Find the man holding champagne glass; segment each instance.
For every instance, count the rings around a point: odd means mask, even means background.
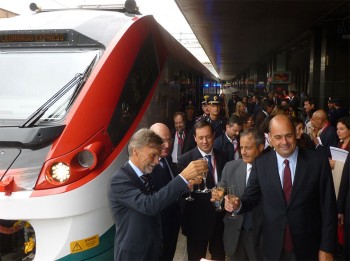
[[[228,204],[225,208],[229,211],[234,210],[240,214],[251,210],[259,201],[262,206],[263,212],[263,254],[265,260],[309,260],[330,261],[334,260],[333,254],[335,250],[337,239],[337,214],[335,194],[331,170],[327,157],[318,151],[301,149],[297,147],[295,128],[290,118],[284,115],[275,115],[269,123],[269,134],[270,142],[274,149],[261,156],[254,161],[248,185],[243,195],[235,199],[233,205]]]
[[[206,257],[207,250],[209,244],[209,251],[212,260],[225,260],[225,256],[222,238],[223,234],[223,212],[218,212],[210,201],[211,195],[210,191],[221,178],[221,173],[226,161],[226,155],[223,153],[213,148],[215,134],[212,125],[208,122],[200,119],[194,126],[194,136],[197,147],[181,155],[178,159],[178,163],[179,171],[187,167],[190,162],[194,160],[206,158],[209,170],[206,174],[206,186],[209,190],[205,190],[204,184],[199,189],[192,192],[193,201],[184,201],[182,231],[187,238],[187,246],[188,260],[199,260]]]
[[[225,252],[229,260],[262,260],[261,247],[262,211],[260,206],[253,210],[242,215],[238,215],[231,212],[227,212],[224,221],[224,234],[223,236]],[[264,148],[265,139],[264,134],[253,128],[251,128],[244,131],[240,134],[240,152],[242,156],[242,159],[234,160],[227,162],[223,170],[221,180],[218,185],[220,187],[227,188],[227,195],[225,198],[225,205],[231,204],[231,200],[242,195],[246,187],[253,161],[261,154]],[[212,193],[212,197],[211,201],[216,201],[221,198],[216,189]]]

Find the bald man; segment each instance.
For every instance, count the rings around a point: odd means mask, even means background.
[[[337,214],[335,194],[331,171],[328,159],[321,152],[310,150],[304,150],[297,147],[296,134],[291,120],[285,115],[277,115],[271,120],[269,129],[270,142],[274,149],[257,158],[254,162],[245,192],[240,199],[237,198],[229,204],[226,196],[225,207],[227,211],[237,210],[239,214],[249,211],[260,201],[263,209],[263,250],[264,260],[334,260],[333,255],[337,241]]]
[[[156,187],[156,190],[158,190],[166,185],[178,174],[176,164],[172,163],[172,159],[170,155],[172,147],[173,142],[170,130],[165,124],[161,123],[155,123],[149,128],[152,130],[161,138],[163,142],[160,156],[159,160],[160,164],[155,167],[151,173],[152,179]],[[177,240],[180,226],[180,207],[178,201],[174,201],[174,202],[161,212],[162,240],[162,247],[161,254],[159,260],[173,260],[176,249]]]
[[[330,146],[337,147],[339,142],[339,139],[335,129],[333,125],[329,122],[327,114],[324,110],[318,110],[313,113],[311,120],[311,124],[314,129],[314,132],[310,135],[317,149],[320,145],[323,147],[323,150],[328,157],[329,158],[331,158]]]

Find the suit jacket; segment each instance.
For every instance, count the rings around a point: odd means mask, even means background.
[[[185,130],[184,132],[185,136],[184,141],[181,152],[182,152],[182,154],[190,150],[193,142],[193,135],[191,130]],[[171,132],[171,134],[174,140],[173,144],[175,144],[176,135],[176,131],[174,128]],[[175,149],[177,150],[178,149],[173,146],[172,151]]]
[[[344,219],[344,241],[345,239],[344,246],[344,260],[349,260],[350,258],[350,219],[349,221],[350,213],[350,153],[349,153],[343,169],[341,181],[339,191],[337,203],[338,207],[338,213],[344,214],[345,218]]]
[[[223,214],[216,211],[214,206],[210,201],[211,193],[192,193],[193,201],[182,202],[183,207],[182,222],[182,230],[185,235],[192,238],[200,240],[207,240],[211,237],[214,232],[216,228],[216,223],[217,215],[221,215],[223,219]],[[203,158],[197,147],[184,154],[179,157],[178,166],[180,173],[191,161]],[[221,152],[215,149],[213,149],[214,156],[216,161],[216,166],[218,178],[219,182],[221,178],[221,173],[224,166],[226,162],[226,156]],[[223,222],[222,224],[221,230],[223,227]],[[211,189],[210,187],[207,188]]]
[[[179,196],[188,191],[188,187],[181,177],[177,176],[164,187],[152,195],[148,196],[143,183],[132,168],[129,163],[125,163],[123,167],[112,176],[108,193],[109,200],[116,227],[114,258],[116,260],[156,260],[160,257],[161,241],[161,235],[160,212],[177,199]]]
[[[226,154],[228,162],[229,161],[234,160],[234,145],[228,139],[225,133],[219,137],[215,139],[214,146],[214,148],[223,152]],[[237,146],[239,157],[241,157],[240,152],[240,148],[239,150],[240,145],[239,140],[239,136],[237,139]]]
[[[339,139],[335,129],[330,123],[321,133],[320,136],[319,136],[322,142],[322,146],[323,146],[327,156],[330,158],[331,158],[330,146],[337,147],[338,147]]]
[[[337,217],[335,193],[331,171],[328,159],[322,154],[316,151],[305,150],[299,149],[295,173],[290,202],[286,203],[278,171],[276,152],[272,150],[256,159],[252,169],[248,185],[243,196],[241,197],[242,205],[241,213],[249,210],[261,199],[264,213],[263,232],[263,244],[264,258],[268,260],[278,260],[282,253],[284,237],[284,229],[287,222],[289,226],[295,253],[297,260],[318,260],[318,250],[333,253],[335,249],[337,233]]]
[[[157,191],[165,186],[174,178],[178,175],[177,166],[176,164],[172,163],[172,159],[169,155],[166,159],[168,163],[166,169],[170,167],[169,172],[167,171],[159,164],[154,168],[151,174],[153,182]],[[171,202],[172,203],[161,212],[161,218],[162,228],[173,226],[180,226],[180,208],[177,198],[175,201]]]
[[[238,197],[242,196],[246,187],[247,164],[241,159],[240,159],[227,162],[223,170],[220,185],[225,188],[229,185],[236,185],[236,192]],[[228,217],[232,213],[227,213],[224,218],[224,224],[225,224],[223,237],[225,249],[225,253],[230,256],[235,253],[241,229],[244,217],[244,215],[238,215],[236,219],[231,219]],[[259,252],[257,256],[261,255],[261,246],[262,220],[262,212],[261,203],[257,207],[252,210],[253,214],[253,226],[254,248]]]
[[[258,129],[259,127],[263,122],[266,117],[267,119],[268,114],[267,116],[261,109],[257,114],[254,121],[254,127],[255,125]]]

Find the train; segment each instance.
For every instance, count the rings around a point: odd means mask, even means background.
[[[171,120],[174,112],[181,109],[185,101],[190,99],[198,104],[207,87],[217,85],[220,81],[156,21],[152,15],[145,15],[123,8],[95,6],[55,10],[36,9],[32,14],[0,19],[0,209],[0,225],[9,227],[20,224],[21,229],[11,235],[0,234],[0,252],[3,260],[33,260],[37,261],[60,260],[113,260],[113,250],[115,229],[107,198],[107,188],[111,175],[128,159],[127,150],[128,140],[137,129],[150,126],[154,122],[166,122]]]

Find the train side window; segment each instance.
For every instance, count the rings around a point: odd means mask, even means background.
[[[148,95],[159,73],[159,69],[157,56],[152,36],[150,35],[145,42],[136,58],[133,66],[124,86],[119,100],[108,128],[108,132],[114,145],[117,145],[125,134],[136,117],[141,107]]]

